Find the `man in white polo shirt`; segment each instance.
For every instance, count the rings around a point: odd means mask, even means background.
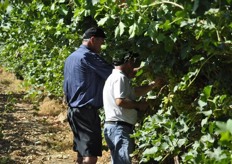
[[[136,101],[136,97],[144,95],[149,91],[161,84],[161,81],[156,82],[152,81],[149,85],[132,88],[130,80],[133,76],[134,72],[134,68],[137,68],[136,64],[137,54],[131,52],[125,51],[121,57],[114,60],[114,67],[112,74],[108,78],[105,83],[103,91],[103,100],[105,115],[104,135],[108,146],[111,152],[111,156],[112,164],[131,164],[131,159],[130,155],[134,150],[134,140],[130,136],[133,132],[133,127],[137,120],[137,115],[138,111],[145,111],[148,107],[148,103],[144,101]]]

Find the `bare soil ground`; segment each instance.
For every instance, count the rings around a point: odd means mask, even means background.
[[[76,159],[76,153],[72,151],[72,134],[66,119],[66,111],[65,107],[53,100],[48,99],[36,104],[24,99],[24,90],[20,87],[21,81],[17,80],[13,75],[0,68],[0,164],[74,164]],[[98,160],[98,164],[108,164],[110,159],[108,151],[103,151],[103,156]]]

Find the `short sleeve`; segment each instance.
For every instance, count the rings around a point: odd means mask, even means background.
[[[128,87],[129,81],[128,83],[127,78],[126,78],[120,77],[122,78],[117,79],[114,84],[113,93],[114,91],[114,97],[117,98],[127,98],[130,93],[129,92],[129,85]]]

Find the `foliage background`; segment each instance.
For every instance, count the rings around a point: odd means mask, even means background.
[[[146,98],[150,103],[151,110],[141,117],[134,135],[137,143],[136,155],[141,163],[164,162],[172,160],[174,156],[178,156],[180,161],[184,163],[230,163],[232,158],[231,152],[232,130],[231,112],[232,106],[232,75],[232,41],[232,27],[231,0],[192,0],[186,1],[180,0],[167,1],[163,0],[110,0],[27,0],[23,1],[13,0],[0,0],[0,64],[15,73],[17,77],[25,81],[24,85],[31,88],[29,95],[33,97],[48,95],[58,98],[62,97],[63,66],[65,58],[80,45],[83,31],[89,27],[95,25],[102,26],[107,34],[106,46],[103,52],[104,57],[110,62],[112,57],[118,49],[128,48],[141,54],[145,65],[134,80],[134,84],[142,84],[159,76],[166,80],[162,89],[151,92]]]

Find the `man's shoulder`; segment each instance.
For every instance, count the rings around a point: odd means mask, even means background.
[[[69,57],[72,58],[80,58],[84,57],[85,54],[89,52],[88,51],[82,48],[79,48],[75,50],[75,51],[71,53]]]
[[[116,71],[112,71],[112,72],[108,78],[110,80],[116,81],[120,81],[125,78],[125,75],[120,72]]]
[[[120,78],[125,78],[126,77],[124,73],[120,70],[116,69],[113,69],[112,74],[115,76],[122,77]]]

